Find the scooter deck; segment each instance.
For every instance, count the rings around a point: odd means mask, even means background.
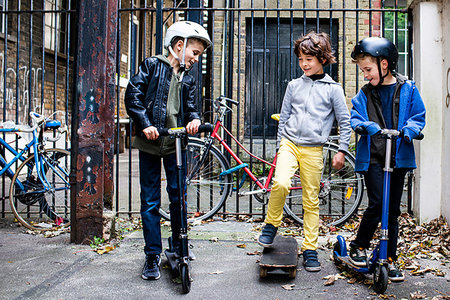
[[[279,235],[277,235],[274,240],[272,248],[264,248],[259,264],[260,268],[260,277],[266,277],[268,273],[277,274],[289,274],[289,277],[295,278],[298,264],[298,248],[297,241],[292,237],[286,237]]]
[[[180,258],[176,252],[172,252],[167,249],[167,250],[164,251],[166,257],[168,261],[168,264],[173,271],[177,271],[178,270],[178,266],[180,259]],[[193,252],[189,249],[189,260],[195,260],[196,257],[195,256]]]
[[[337,259],[339,259],[339,260],[355,270],[362,273],[369,273],[369,270],[367,266],[357,266],[354,264],[352,262],[349,257],[350,256],[338,256]]]

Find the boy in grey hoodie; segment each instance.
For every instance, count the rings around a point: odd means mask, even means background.
[[[300,78],[292,80],[287,87],[281,110],[277,139],[277,164],[264,227],[258,241],[263,247],[271,247],[278,228],[281,222],[285,200],[291,186],[291,179],[299,168],[302,185],[302,197],[304,213],[304,226],[305,238],[302,244],[304,266],[307,271],[321,271],[321,266],[317,256],[317,245],[319,230],[319,198],[320,182],[323,166],[323,144],[327,141],[335,119],[337,120],[340,130],[339,152],[333,157],[332,164],[335,169],[343,168],[351,134],[350,117],[342,87],[323,71],[323,67],[336,62],[331,49],[331,45],[327,34],[312,32],[296,40],[294,51],[299,59],[299,65],[304,73]]]

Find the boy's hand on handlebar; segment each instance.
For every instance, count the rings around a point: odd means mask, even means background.
[[[142,130],[143,133],[148,140],[156,140],[159,136],[159,134],[157,128],[153,126],[150,126]]]
[[[191,135],[195,135],[198,131],[199,125],[200,127],[201,121],[199,119],[195,119],[193,120],[187,124],[186,129],[187,133]]]
[[[337,170],[340,170],[344,165],[345,161],[345,157],[344,153],[340,152],[336,153],[338,154],[335,154],[332,160],[332,167]]]

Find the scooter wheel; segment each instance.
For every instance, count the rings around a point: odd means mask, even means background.
[[[337,252],[340,256],[341,254],[341,247],[339,241],[335,242],[333,250],[333,257],[334,263],[337,267],[338,266],[342,265],[342,261],[341,261],[336,253]]]
[[[373,278],[374,283],[373,288],[374,291],[379,294],[383,294],[386,291],[388,283],[388,274],[387,269],[385,265],[377,265],[375,268]]]
[[[189,266],[186,264],[181,264],[180,267],[180,274],[182,286],[182,291],[185,295],[186,294],[190,292],[191,284],[189,270]]]

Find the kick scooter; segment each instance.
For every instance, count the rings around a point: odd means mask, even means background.
[[[182,291],[185,295],[190,292],[191,284],[190,267],[189,244],[188,245],[187,225],[186,190],[185,179],[183,170],[184,166],[183,167],[181,140],[187,133],[185,127],[180,127],[176,128],[166,129],[168,128],[158,129],[160,136],[173,136],[175,139],[176,155],[177,177],[179,190],[178,188],[180,203],[181,218],[180,223],[180,246],[179,253],[177,253],[172,244],[171,238],[169,238],[169,249],[165,251],[165,254],[173,271],[178,273],[180,275],[182,286]],[[199,126],[198,132],[212,132],[213,128],[211,124],[204,124]]]
[[[397,137],[402,136],[402,132],[396,130],[386,129],[382,129],[380,134],[386,138],[385,164],[384,171],[384,179],[381,224],[381,236],[379,241],[368,260],[366,267],[355,266],[349,259],[345,238],[338,234],[337,241],[334,245],[333,253],[334,263],[338,266],[343,263],[360,273],[373,274],[373,287],[374,291],[380,294],[384,293],[386,291],[388,282],[388,262],[387,258],[388,236],[389,197],[390,187],[390,177],[393,170],[391,167],[391,157],[392,141],[396,139]],[[355,132],[359,134],[367,134],[364,128],[356,128]],[[416,139],[420,140],[424,137],[421,132]]]

